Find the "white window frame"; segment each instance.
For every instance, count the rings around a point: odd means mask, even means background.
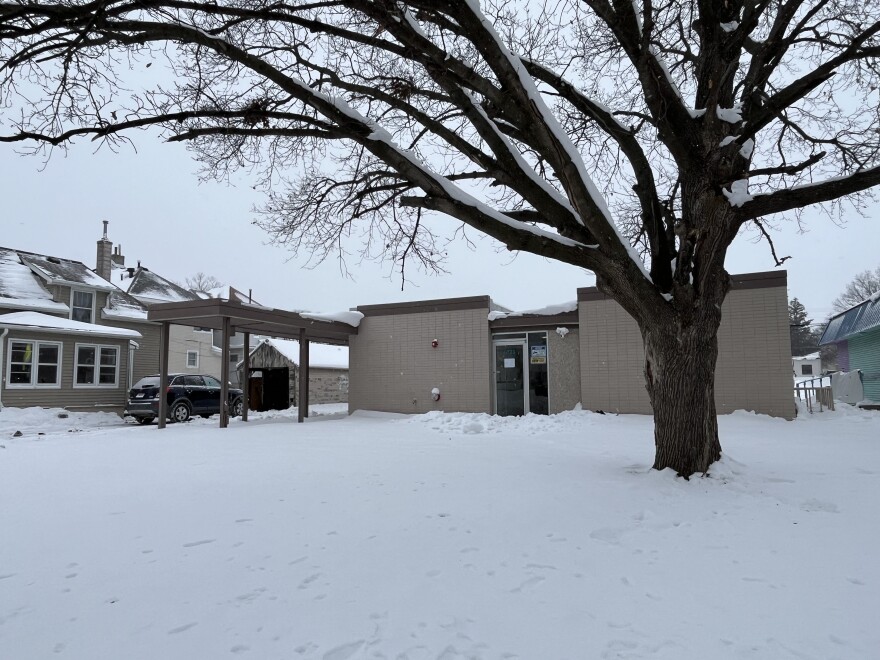
[[[63,343],[59,341],[49,341],[19,338],[9,338],[7,342],[6,358],[6,376],[5,389],[61,389],[61,376],[63,365]],[[11,383],[12,349],[12,343],[27,343],[32,345],[31,372],[31,383]],[[39,349],[41,345],[53,345],[58,347],[58,357],[56,377],[56,383],[36,383],[39,365]]]
[[[75,293],[81,293],[90,294],[92,303],[91,306],[90,319],[88,322],[93,324],[95,321],[95,314],[96,300],[97,296],[95,291],[84,289],[71,288],[70,301],[70,314],[69,319],[74,321],[74,299]],[[76,307],[76,309],[86,309],[83,307]]]
[[[191,369],[199,369],[199,350],[186,350],[186,368]],[[191,354],[195,356],[195,364],[190,364],[190,358]]]
[[[72,387],[78,389],[118,389],[120,385],[119,372],[120,374],[120,363],[121,351],[119,345],[105,344],[76,343],[74,347],[74,361],[72,377]],[[79,367],[79,356],[80,348],[95,348],[96,362],[94,366],[94,383],[78,383],[77,378]],[[116,359],[114,380],[113,384],[100,383],[100,357],[102,349],[110,349],[116,351]]]

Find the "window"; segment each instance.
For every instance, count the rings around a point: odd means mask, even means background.
[[[71,297],[71,320],[87,323],[93,323],[94,313],[94,292],[72,290]]]
[[[186,364],[187,368],[198,368],[199,364],[199,355],[198,351],[194,350],[186,350]]]
[[[213,333],[213,329],[208,327],[195,327],[193,328],[194,332],[200,332]]]
[[[220,388],[221,386],[220,381],[213,377],[209,376],[204,376],[205,386],[212,388]]]
[[[813,375],[813,365],[809,364],[802,364],[802,375]]]
[[[7,377],[8,387],[60,387],[61,343],[54,342],[19,340],[11,339],[9,343],[9,357]]]
[[[197,375],[185,375],[184,378],[184,385],[187,387],[204,387],[205,383],[202,377]]]
[[[114,346],[90,345],[76,344],[74,378],[74,386],[83,387],[118,387],[119,360],[119,348]]]
[[[237,353],[232,353],[232,351],[229,355],[229,360],[231,363],[235,363],[239,362],[240,358],[239,354]]]

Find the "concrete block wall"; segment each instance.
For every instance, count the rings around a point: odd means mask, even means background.
[[[570,331],[564,338],[556,332],[556,327],[547,328],[548,346],[549,411],[552,414],[571,409],[581,400],[581,379],[579,330],[576,325],[562,325]]]
[[[602,411],[650,414],[652,410],[643,379],[644,359],[644,349],[641,334],[636,323],[616,302],[609,298],[580,300],[578,305],[579,319],[581,385],[581,402],[586,409]]]
[[[422,413],[433,410],[472,412],[491,411],[490,338],[488,326],[489,297],[478,298],[358,307],[365,315],[356,334],[350,338],[349,367],[349,410],[373,410],[403,413]],[[441,399],[436,402],[431,399],[431,390],[436,387],[440,389]],[[431,341],[438,339],[438,348],[432,348]]]
[[[722,308],[722,320],[718,337],[719,352],[715,383],[717,412],[723,414],[742,409],[790,419],[796,414],[793,391],[787,287],[783,286],[731,290]]]
[[[719,354],[716,372],[716,404],[719,414],[741,409],[791,419],[796,413],[792,391],[790,338],[787,305],[786,272],[774,272],[733,276],[733,286],[722,307],[722,320],[718,335]],[[652,412],[644,381],[644,349],[637,323],[615,302],[590,288],[579,290],[579,310],[581,345],[582,403],[586,409],[648,414]]]

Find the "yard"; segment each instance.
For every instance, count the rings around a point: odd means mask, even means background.
[[[573,412],[547,417],[504,418],[467,414],[313,416],[307,424],[291,424],[291,413],[267,414],[221,431],[208,419],[158,430],[92,414],[60,419],[43,411],[0,411],[0,658],[18,660],[53,658],[149,660],[204,659],[237,656],[263,659],[390,660],[660,658],[864,659],[880,657],[880,560],[880,415],[841,406],[835,411],[787,422],[740,412],[720,419],[725,456],[709,478],[682,479],[649,470],[653,447],[650,418]]]

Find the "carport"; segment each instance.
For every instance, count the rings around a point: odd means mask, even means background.
[[[229,338],[240,331],[244,336],[244,373],[249,374],[250,334],[299,340],[300,350],[300,365],[297,403],[299,423],[303,422],[308,413],[309,353],[309,341],[338,345],[348,345],[350,335],[357,334],[357,328],[345,322],[319,315],[280,310],[249,303],[219,299],[200,300],[158,304],[148,307],[148,320],[160,323],[160,392],[166,392],[168,385],[168,375],[170,327],[173,324],[222,330],[221,400],[220,428],[227,428],[229,420],[229,404],[228,400],[230,347]],[[158,423],[160,429],[166,427],[167,399],[161,396]],[[244,384],[242,421],[247,421],[249,408],[248,387]]]

